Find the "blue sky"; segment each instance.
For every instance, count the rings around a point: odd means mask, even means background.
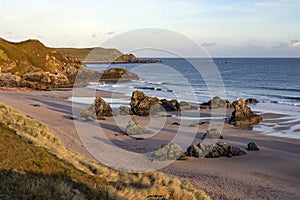
[[[50,1],[40,0],[17,1],[13,0],[0,0],[0,36],[8,40],[17,41],[33,38],[39,39],[48,46],[83,47],[98,46],[108,39],[124,32],[142,28],[163,28],[178,32],[187,36],[206,49],[210,55],[224,57],[228,56],[233,57],[239,56],[256,57],[300,57],[300,1],[296,0],[218,0],[192,0],[188,1],[180,0],[158,0],[146,1],[142,0],[120,1],[113,1],[92,0],[88,1],[68,0],[54,0]]]

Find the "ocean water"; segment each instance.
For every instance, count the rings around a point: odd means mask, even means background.
[[[285,130],[284,125],[275,124],[273,126],[266,122],[254,127],[259,131],[272,135],[283,137],[300,138],[300,131],[299,127],[300,121],[300,58],[219,58],[209,59],[195,58],[186,60],[178,58],[153,58],[162,62],[151,64],[116,64],[112,65],[102,64],[86,64],[87,68],[99,71],[110,68],[122,67],[135,73],[141,78],[137,81],[133,81],[114,83],[91,83],[88,87],[97,89],[124,93],[129,96],[135,90],[140,90],[151,96],[156,96],[160,98],[184,100],[200,103],[207,101],[219,93],[214,91],[224,90],[221,94],[231,102],[240,98],[254,98],[258,99],[260,103],[249,106],[255,111],[263,113],[278,113],[288,115],[291,123],[287,120]],[[121,101],[125,105],[129,100],[112,100],[107,99],[112,105],[119,106]],[[213,88],[214,84],[217,89]],[[221,87],[223,83],[224,87]]]

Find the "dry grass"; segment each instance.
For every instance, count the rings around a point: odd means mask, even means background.
[[[210,199],[204,192],[197,190],[191,185],[187,184],[183,184],[177,179],[172,179],[161,173],[156,172],[142,173],[129,173],[119,172],[97,163],[86,159],[86,158],[65,148],[56,137],[53,136],[45,125],[41,123],[29,118],[15,110],[7,106],[0,104],[0,121],[7,125],[23,138],[36,146],[42,147],[46,149],[54,155],[72,165],[78,170],[83,171],[88,177],[93,177],[90,182],[85,181],[85,184],[95,187],[103,186],[103,179],[107,182],[107,187],[111,199],[145,199],[149,196],[154,195],[163,196],[168,199],[188,199],[192,200],[201,199]],[[46,163],[40,163],[41,166],[49,165]]]

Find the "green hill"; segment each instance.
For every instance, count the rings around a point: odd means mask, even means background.
[[[0,66],[2,72],[11,72],[15,74],[19,75],[39,69],[43,71],[47,71],[53,73],[57,71],[62,71],[62,67],[71,66],[78,67],[82,64],[78,59],[66,56],[61,53],[55,49],[49,48],[43,45],[40,41],[36,40],[28,40],[18,43],[10,42],[0,38]]]

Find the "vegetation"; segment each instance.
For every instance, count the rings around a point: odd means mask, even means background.
[[[0,176],[1,180],[0,185],[0,199],[103,199],[145,199],[149,196],[154,195],[162,196],[168,199],[210,199],[201,191],[197,190],[190,185],[181,183],[178,179],[172,179],[161,173],[154,172],[148,173],[129,173],[119,172],[92,161],[88,160],[84,157],[69,150],[64,147],[57,138],[53,136],[45,125],[30,118],[7,106],[0,104]]]
[[[75,59],[70,59],[54,49],[49,48],[43,45],[40,41],[36,40],[29,40],[18,43],[10,42],[0,38],[0,63],[2,72],[10,72],[17,75],[21,75],[27,72],[32,71],[39,70],[53,72],[57,71],[61,71],[63,66],[70,64],[75,66],[81,64]]]

